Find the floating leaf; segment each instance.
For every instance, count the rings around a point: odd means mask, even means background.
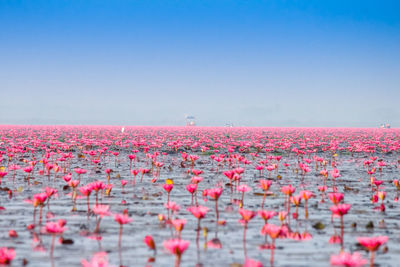
[[[322,222],[318,222],[314,224],[313,227],[313,228],[318,230],[322,230],[326,227],[325,226]]]
[[[74,241],[71,239],[62,239],[62,244],[65,245],[70,245],[74,244]]]
[[[162,192],[160,192],[152,194],[153,197],[158,197],[162,196]]]
[[[368,229],[370,229],[374,228],[374,225],[372,221],[369,221],[365,227]]]

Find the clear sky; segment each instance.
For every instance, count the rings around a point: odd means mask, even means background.
[[[183,125],[186,113],[196,116],[198,125],[224,125],[229,122],[239,126],[339,126],[374,127],[385,121],[400,128],[400,1],[341,0],[245,1],[199,0],[181,1],[77,0],[38,0],[32,1],[0,0],[0,124],[83,124],[144,125]]]

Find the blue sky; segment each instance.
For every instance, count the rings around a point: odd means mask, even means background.
[[[394,1],[217,1],[127,1],[70,1],[53,0],[20,1],[2,0],[0,4],[0,89],[2,100],[0,111],[0,124],[94,124],[135,125],[183,125],[185,113],[195,115],[199,125],[223,125],[228,122],[245,126],[337,126],[374,127],[385,121],[400,128],[400,1]]]

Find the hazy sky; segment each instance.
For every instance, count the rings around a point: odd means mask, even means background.
[[[228,122],[245,126],[355,126],[374,127],[385,121],[400,128],[400,1],[303,0],[291,1],[225,1],[217,0],[179,1],[79,0],[38,0],[32,1],[0,0],[0,124],[83,124],[150,125],[183,125],[185,113],[196,116],[198,125],[223,125]]]

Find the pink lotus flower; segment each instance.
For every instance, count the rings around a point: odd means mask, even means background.
[[[372,252],[378,250],[381,245],[386,243],[388,241],[388,237],[386,236],[378,236],[374,237],[358,237],[357,240],[360,244],[370,251]]]
[[[341,237],[339,236],[341,235],[337,235],[335,234],[331,236],[329,240],[329,243],[332,244],[340,244],[342,241]]]
[[[146,237],[145,235],[144,242],[151,250],[156,250],[156,247],[153,237],[149,235],[147,235]]]
[[[95,254],[94,254],[89,263],[86,259],[83,259],[81,262],[82,266],[85,267],[114,267],[108,263],[108,257],[106,252],[99,252]]]
[[[266,221],[267,221],[273,217],[277,215],[277,212],[274,211],[260,210],[259,209],[258,214],[259,216]]]
[[[163,244],[164,248],[172,254],[179,256],[180,256],[185,252],[188,247],[190,243],[189,241],[178,239],[169,239],[171,240],[164,241]]]
[[[248,258],[247,257],[243,265],[241,266],[244,267],[263,267],[262,263],[258,261]]]
[[[206,214],[209,210],[209,208],[204,206],[200,206],[201,205],[197,206],[193,206],[186,209],[193,214],[193,216],[197,218],[197,219],[201,219],[205,217]]]
[[[236,173],[232,170],[230,171],[226,171],[222,173],[230,180],[232,180],[235,174]]]
[[[286,228],[282,226],[278,226],[273,224],[265,224],[261,230],[261,234],[264,235],[268,235],[274,240],[279,237],[282,236],[286,236],[287,234],[287,230]]]
[[[290,184],[287,186],[282,186],[281,188],[281,192],[285,194],[285,195],[289,195],[290,196],[295,192],[296,188],[291,186]]]
[[[120,227],[119,236],[118,247],[121,248],[122,237],[123,225],[131,222],[132,220],[127,213],[124,212],[123,214],[116,214],[114,215],[114,219],[118,224],[119,222]]]
[[[199,176],[195,176],[193,177],[192,177],[191,181],[193,184],[197,184],[201,182],[203,179],[203,178]]]
[[[180,210],[180,206],[174,202],[170,201],[172,202],[169,202],[165,204],[164,205],[165,208],[170,210],[174,212],[176,212]]]
[[[247,192],[251,190],[251,186],[250,188],[249,186],[245,184],[242,184],[238,186],[237,189],[238,192],[243,192],[241,193]]]
[[[80,168],[75,168],[74,170],[80,177],[81,174],[85,174],[87,171],[87,170]]]
[[[333,215],[337,217],[343,216],[343,215],[347,214],[348,210],[352,207],[351,206],[350,204],[340,204],[338,205],[334,205],[330,207],[330,211],[331,210]]]
[[[252,211],[243,209],[241,208],[239,208],[239,212],[242,217],[243,222],[246,223],[247,223],[253,218],[257,215],[257,212]]]
[[[57,189],[49,187],[45,187],[45,192],[47,195],[49,199],[51,196],[56,196],[57,194]]]
[[[163,188],[167,193],[170,193],[173,188],[173,184],[165,184],[164,183]]]
[[[299,206],[302,198],[301,195],[296,195],[298,196],[294,196],[290,197],[290,201],[296,206]]]
[[[55,236],[58,235],[62,234],[66,229],[64,226],[65,226],[66,222],[65,220],[58,220],[58,222],[50,222],[46,223],[45,230],[48,233],[52,235],[51,247],[50,252],[51,257],[52,257],[54,249],[55,241]]]
[[[331,173],[332,178],[335,179],[341,176],[339,172],[340,171],[336,169],[332,169],[334,170],[331,170],[330,175]]]
[[[187,241],[179,239],[169,239],[171,240],[164,241],[163,244],[165,249],[176,256],[175,267],[179,267],[180,265],[181,257],[182,255],[188,247],[189,245],[189,241]]]
[[[94,181],[96,182],[93,182],[89,185],[91,185],[93,190],[97,192],[106,188],[106,186],[103,182],[99,181]]]
[[[78,180],[70,180],[68,183],[69,186],[75,188],[80,184],[80,181]]]
[[[125,213],[121,214],[115,214],[114,216],[114,220],[120,224],[125,224],[129,223],[133,221],[133,219],[129,217],[129,215]]]
[[[328,189],[327,186],[318,186],[318,190],[322,192],[324,192]]]
[[[70,173],[64,176],[63,177],[64,181],[68,183],[72,178],[72,174]]]
[[[6,176],[4,175],[7,175],[7,172],[0,171],[0,182],[2,178]]]
[[[92,191],[92,186],[88,185],[84,185],[86,186],[79,187],[78,189],[82,195],[86,196],[90,196],[90,195]]]
[[[191,170],[194,175],[197,176],[203,173],[203,171],[201,170],[193,169]]]
[[[13,229],[9,230],[9,237],[12,238],[17,238],[18,237],[18,233],[14,230]]]
[[[52,234],[61,234],[67,229],[63,226],[65,226],[66,222],[65,220],[60,220],[57,222],[50,222],[46,223],[45,230],[47,233]]]
[[[186,223],[187,222],[186,219],[174,219],[176,220],[172,220],[172,224],[177,232],[179,233],[179,237],[180,236],[180,232],[183,230]]]
[[[341,193],[333,192],[335,193],[330,193],[328,194],[329,198],[333,204],[337,205],[339,203],[344,199],[344,195]]]
[[[217,188],[215,188],[207,189],[206,194],[211,198],[215,200],[218,200],[221,194],[223,189],[219,187]]]
[[[257,168],[255,169],[260,171],[264,169],[266,167],[263,165],[258,165],[255,167]]]
[[[234,172],[239,175],[244,173],[245,169],[241,167],[234,169]]]
[[[8,169],[11,170],[15,171],[16,170],[20,169],[21,167],[20,166],[15,164],[10,164],[12,165],[9,165]]]
[[[357,267],[365,265],[367,262],[367,260],[363,258],[362,257],[358,252],[354,252],[353,254],[345,252],[341,252],[340,254],[336,255],[331,255],[330,261],[331,265],[339,266],[352,267]]]
[[[28,167],[23,168],[24,172],[29,173],[31,173],[33,169],[34,168],[30,166]]]
[[[398,179],[394,179],[393,182],[393,183],[398,190],[400,189],[400,184]]]
[[[98,204],[100,205],[94,205],[92,208],[93,213],[95,213],[95,214],[100,216],[101,218],[105,216],[109,216],[112,214],[109,212],[110,206],[108,205],[102,205]]]
[[[281,222],[282,223],[285,219],[287,216],[288,212],[284,211],[279,211],[278,216],[278,217]]]
[[[197,189],[197,184],[188,184],[186,187],[187,191],[191,194],[194,194]]]
[[[303,190],[305,191],[300,191],[299,195],[304,199],[307,200],[314,196],[314,195],[311,191]]]
[[[15,258],[16,254],[17,253],[13,250],[15,249],[5,247],[1,247],[0,250],[0,264],[10,264],[13,259]]]
[[[272,183],[272,181],[270,180],[261,179],[260,181],[259,179],[259,186],[262,190],[267,191],[268,191]]]
[[[328,177],[329,173],[327,170],[322,170],[321,169],[320,174],[326,178]]]

